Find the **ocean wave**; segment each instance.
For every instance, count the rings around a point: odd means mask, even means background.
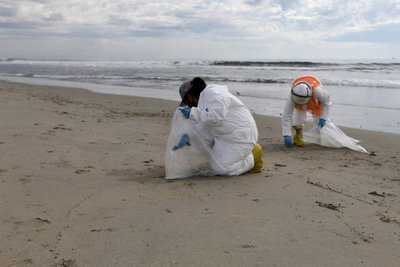
[[[167,60],[130,61],[118,60],[111,61],[103,60],[39,60],[10,58],[6,58],[4,59],[0,59],[0,64],[17,64],[40,65],[65,65],[88,66],[95,66],[99,67],[104,66],[110,67],[111,66],[128,66],[132,67],[139,66],[216,66],[247,67],[273,67],[296,68],[320,68],[359,69],[361,70],[366,69],[399,68],[400,68],[400,62],[396,60],[382,60],[382,62],[372,60],[367,62],[357,61],[347,61],[333,60],[332,62],[316,61],[279,60],[263,61],[258,61],[246,60],[242,61],[230,60],[177,60],[173,61]]]
[[[138,67],[143,68],[160,67],[164,67],[180,65],[176,62],[170,61],[100,61],[102,60],[96,61],[58,60],[39,60],[17,59],[0,59],[0,65],[11,65],[46,66],[57,66],[64,67],[62,66],[75,67],[81,67],[104,68],[133,68]],[[199,61],[198,64],[202,64]],[[180,64],[184,66],[184,63]]]
[[[31,73],[11,73],[13,74],[7,73],[0,73],[0,77],[19,77],[34,78],[35,76],[35,74]]]
[[[91,61],[57,60],[37,60],[10,58],[0,60],[0,76],[28,77],[72,81],[111,84],[124,84],[130,86],[139,80],[143,84],[147,81],[151,86],[158,82],[177,83],[188,77],[200,76],[209,82],[224,83],[237,83],[252,84],[256,87],[265,84],[290,84],[294,77],[308,73],[312,73],[321,78],[323,85],[362,87],[389,88],[400,88],[400,79],[397,74],[400,70],[400,64],[399,60],[363,61],[327,61],[285,60],[236,61],[230,60],[209,61],[205,60],[145,61]]]
[[[98,81],[95,83],[120,84],[125,84],[129,86],[136,81],[161,82],[180,82],[185,79],[179,75],[159,76],[121,75],[103,75],[105,74],[97,75],[65,75],[59,74],[55,75],[51,74],[16,73],[12,74],[8,73],[0,73],[0,76],[27,77],[45,79],[61,80],[82,82],[89,81]],[[322,80],[323,85],[360,87],[389,88],[400,88],[400,80],[389,80],[383,79],[379,80],[363,79],[324,79]],[[206,80],[213,83],[223,83],[268,84],[290,84],[293,79],[285,78],[255,78],[241,77],[201,76]]]
[[[385,110],[400,111],[400,108],[398,107],[394,107],[379,105],[366,105],[350,103],[335,103],[335,105],[340,106],[358,107],[367,108],[380,109]]]
[[[299,61],[211,61],[210,65],[218,66],[255,67],[287,67],[294,68],[292,67],[307,68],[315,68],[319,67],[335,69],[335,68],[348,69],[361,69],[359,70],[368,69],[378,69],[396,67],[400,67],[400,62],[374,62],[374,61],[366,63],[360,62],[346,62],[342,63],[328,62]]]
[[[43,79],[65,80],[72,81],[98,80],[100,81],[104,80],[115,81],[128,81],[132,82],[137,81],[153,81],[157,82],[162,81],[172,81],[179,82],[185,80],[180,76],[170,76],[166,77],[150,76],[136,76],[100,75],[57,75],[35,74],[30,73],[28,74],[24,74],[18,73],[16,74],[0,73],[0,76],[27,77]],[[252,79],[238,78],[218,77],[202,76],[202,78],[208,81],[213,82],[236,83],[262,83],[269,84],[286,83],[290,83],[291,80],[287,79],[264,79],[258,78]]]
[[[233,66],[252,67],[256,66],[257,67],[310,67],[331,66],[336,66],[341,64],[329,63],[325,63],[306,61],[214,61],[210,63],[210,65],[221,66]]]

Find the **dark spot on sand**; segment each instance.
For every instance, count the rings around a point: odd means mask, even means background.
[[[85,170],[79,169],[80,170],[76,170],[75,173],[77,174],[81,174],[87,172],[89,172],[89,170]]]
[[[62,259],[60,263],[56,266],[67,267],[76,267],[78,266],[75,260],[69,259],[68,260]]]
[[[254,248],[258,247],[255,245],[247,244],[243,244],[239,247],[247,249],[250,248]]]
[[[92,229],[89,231],[94,232],[104,232],[102,231],[107,232],[112,232],[115,230],[112,228],[108,228],[104,229]]]
[[[44,223],[49,223],[51,222],[47,219],[45,219],[38,217],[34,219],[36,220],[35,221],[41,222]]]
[[[274,166],[279,167],[285,167],[288,165],[282,164],[276,163],[278,164],[274,164]]]
[[[382,194],[378,193],[375,191],[371,192],[368,193],[368,194],[381,197],[385,197],[385,193],[383,192]]]
[[[400,226],[400,221],[399,221],[395,219],[393,219],[385,215],[381,214],[378,216],[380,216],[379,219],[383,222],[388,223],[392,223],[396,224]]]
[[[388,217],[384,215],[383,214],[380,218],[381,221],[386,223],[390,223],[391,221],[392,220]]]
[[[339,205],[335,205],[331,203],[325,203],[318,201],[315,202],[319,205],[318,206],[333,210],[338,211],[340,206],[340,203]]]
[[[64,124],[61,124],[55,127],[53,127],[53,130],[66,130],[70,131],[73,129],[64,127]]]
[[[28,183],[32,181],[29,177],[24,177],[26,178],[20,178],[19,181],[23,184],[24,184]]]
[[[290,184],[286,184],[286,185],[282,187],[282,189],[286,189]]]

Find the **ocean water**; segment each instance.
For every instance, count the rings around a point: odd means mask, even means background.
[[[0,79],[27,83],[38,84],[58,85],[70,87],[80,87],[103,93],[143,96],[174,100],[179,100],[178,88],[183,81],[198,76],[203,77],[207,83],[226,84],[232,93],[238,96],[254,113],[279,117],[290,91],[290,82],[298,76],[308,74],[318,76],[326,90],[330,93],[333,104],[330,117],[337,125],[385,132],[400,133],[400,61],[395,59],[389,60],[347,60],[293,61],[284,60],[268,61],[98,61],[32,60],[2,59],[0,63]]]

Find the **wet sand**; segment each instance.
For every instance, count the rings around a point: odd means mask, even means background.
[[[247,174],[235,177],[199,177],[168,182],[164,177],[164,153],[172,115],[178,102],[127,96],[98,94],[86,90],[0,82],[0,266],[397,266],[400,261],[400,135],[342,128],[351,137],[361,140],[369,155],[345,149],[332,149],[311,145],[304,148],[286,148],[282,143],[279,118],[256,116],[265,158],[264,172],[257,174]]]

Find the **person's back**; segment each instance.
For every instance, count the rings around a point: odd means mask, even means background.
[[[228,143],[245,142],[256,144],[258,137],[258,132],[256,124],[252,115],[246,106],[236,97],[229,92],[227,86],[213,84],[206,87],[201,94],[198,105],[198,113],[192,111],[192,116],[205,124],[212,131],[213,135],[218,137]]]
[[[210,167],[220,174],[227,175],[238,175],[252,168],[255,162],[252,153],[253,149],[257,143],[258,136],[258,132],[256,124],[252,115],[245,105],[237,98],[231,94],[226,86],[213,84],[208,86],[201,92],[197,106],[191,109],[190,119],[203,123],[204,127],[209,129],[214,139],[214,145],[212,151],[215,161],[210,162]]]

